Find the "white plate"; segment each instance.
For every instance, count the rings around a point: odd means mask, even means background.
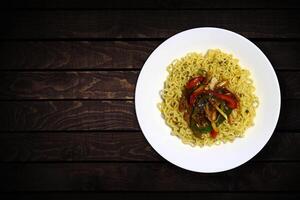
[[[259,48],[243,36],[227,30],[216,28],[195,28],[177,34],[168,39],[155,49],[145,63],[141,71],[137,82],[135,94],[135,104],[138,121],[144,135],[153,148],[164,158],[170,162],[182,168],[197,172],[204,172],[208,173],[225,171],[237,167],[251,159],[263,148],[270,138],[276,126],[279,117],[281,101],[279,84],[275,73],[271,64],[267,58]],[[160,112],[157,108],[157,103],[161,102],[159,91],[163,89],[163,84],[166,79],[168,74],[166,68],[174,59],[183,57],[189,52],[200,52],[204,53],[209,49],[218,48],[225,52],[230,53],[240,60],[240,65],[250,70],[256,88],[256,92],[260,102],[255,119],[255,125],[247,130],[244,138],[235,139],[233,143],[229,143],[207,147],[192,147],[182,143],[180,139],[170,135],[171,130],[165,123]]]

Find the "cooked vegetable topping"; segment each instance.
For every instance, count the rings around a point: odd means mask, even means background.
[[[218,127],[226,120],[230,123],[232,123],[233,119],[231,112],[238,107],[238,100],[235,95],[231,92],[225,87],[229,82],[226,80],[218,81],[218,79],[214,77],[210,78],[203,76],[198,76],[189,80],[185,86],[179,105],[179,111],[184,113],[184,118],[193,132],[196,137],[200,137],[204,134],[209,133],[212,138],[216,138],[219,131]]]

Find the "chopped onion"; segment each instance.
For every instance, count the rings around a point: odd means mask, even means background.
[[[218,81],[218,79],[214,77],[213,77],[210,82],[209,84],[209,88],[212,90],[213,90]]]
[[[216,87],[223,87],[228,84],[228,81],[226,80],[224,81],[223,81],[217,84]]]
[[[217,106],[218,105],[212,104],[216,109],[216,111],[217,109],[219,113],[227,120],[228,119],[227,115]]]

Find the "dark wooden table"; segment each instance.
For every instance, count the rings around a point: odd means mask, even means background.
[[[94,0],[58,1],[27,0],[22,2],[11,1],[1,1],[0,22],[1,26],[0,37],[0,168],[1,197],[22,197],[22,199],[94,199],[98,197],[116,199],[123,197],[134,199],[152,199],[161,196],[165,198],[214,199],[276,199],[300,199],[300,18],[300,7],[293,0],[277,1],[264,1],[254,0],[245,2],[236,0],[224,1],[211,0],[163,1],[144,1],[134,0],[126,1],[110,0],[105,2]],[[134,106],[134,90],[139,71],[150,54],[162,41],[176,33],[190,28],[209,26],[225,28],[244,35],[260,47],[273,64],[279,79],[282,93],[282,107],[279,121],[273,136],[264,149],[250,161],[240,167],[226,172],[213,174],[193,173],[179,168],[167,162],[152,149],[144,137],[137,122]]]

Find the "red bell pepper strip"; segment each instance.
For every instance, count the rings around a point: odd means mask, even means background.
[[[212,131],[210,133],[211,137],[215,139],[218,133],[219,132],[216,132],[213,128]]]
[[[203,87],[199,87],[191,94],[189,100],[189,104],[192,105],[194,104],[196,99],[200,94],[204,93],[208,93],[213,95],[222,100],[226,102],[229,108],[234,109],[238,107],[238,103],[236,99],[232,96],[222,94],[215,92],[211,90],[204,90],[204,88]]]
[[[234,97],[232,96],[222,94],[212,91],[210,91],[211,94],[222,100],[226,102],[229,108],[234,109],[238,107],[238,103]]]
[[[205,78],[201,76],[197,76],[199,77],[196,77],[192,79],[189,81],[188,82],[185,87],[188,89],[192,89],[193,88],[203,81],[204,79]]]
[[[195,103],[196,99],[199,95],[205,91],[203,87],[199,86],[201,87],[198,88],[194,91],[193,92],[190,96],[189,99],[189,103],[191,106]]]

